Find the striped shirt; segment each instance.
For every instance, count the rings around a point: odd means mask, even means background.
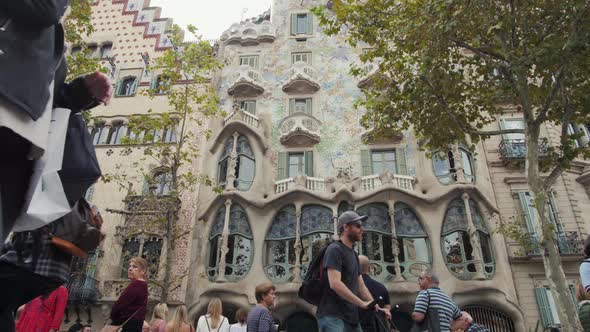
[[[473,322],[471,322],[468,326],[465,332],[490,332],[490,330],[486,327],[482,325],[477,324]]]
[[[268,309],[261,305],[257,305],[251,309],[248,315],[247,320],[247,332],[276,332],[273,319]]]
[[[438,310],[439,315],[440,331],[450,331],[450,325],[453,320],[461,317],[461,312],[457,305],[445,294],[437,287],[432,287],[428,289],[420,291],[416,299],[414,311],[415,312],[426,314],[429,308]]]
[[[590,292],[590,259],[585,259],[581,264],[579,269],[581,282],[586,292]]]

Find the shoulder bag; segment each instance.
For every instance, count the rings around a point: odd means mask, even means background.
[[[99,332],[121,332],[123,328],[131,319],[142,307],[140,307],[121,325],[120,326],[108,324],[104,326],[102,330]]]
[[[439,320],[439,314],[438,309],[430,307],[431,298],[428,289],[426,289],[428,300],[427,310],[424,317],[423,321],[419,323],[415,322],[410,332],[421,332],[425,331],[434,332],[441,332]]]

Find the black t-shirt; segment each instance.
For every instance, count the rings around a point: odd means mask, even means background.
[[[385,286],[377,281],[376,281],[366,274],[362,274],[363,280],[366,286],[373,298],[382,309],[386,305],[390,305],[390,299],[389,294]],[[373,332],[382,330],[382,326],[380,326],[376,319],[379,319],[375,312],[362,309],[359,308],[359,317],[361,326],[364,332]],[[386,322],[382,319],[383,326],[386,326]]]
[[[349,290],[358,295],[358,278],[360,275],[360,268],[357,254],[350,248],[338,241],[330,244],[323,259],[323,266],[327,275],[327,268],[332,268],[341,272],[341,280]],[[358,311],[355,305],[343,299],[334,292],[331,288],[328,287],[322,297],[317,313],[318,317],[334,317],[339,318],[348,323],[355,325],[359,323]]]

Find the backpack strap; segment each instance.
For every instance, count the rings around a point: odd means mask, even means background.
[[[206,315],[203,315],[205,319],[205,321],[207,325],[208,331],[210,332],[211,330],[208,320]]]
[[[220,323],[216,332],[219,332],[221,327],[222,326],[224,321],[225,321],[226,318],[224,316],[222,320]]]

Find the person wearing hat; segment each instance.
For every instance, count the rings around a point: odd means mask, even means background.
[[[362,222],[366,220],[368,216],[361,216],[353,211],[348,211],[341,214],[338,220],[338,231],[341,239],[332,243],[328,246],[323,259],[322,267],[327,273],[329,286],[323,294],[318,307],[317,314],[319,321],[320,332],[362,332],[359,322],[358,308],[368,309],[377,311],[381,309],[390,320],[390,313],[380,308],[376,303],[365,285],[361,274],[358,256],[353,248],[356,243],[362,240],[363,230]]]

